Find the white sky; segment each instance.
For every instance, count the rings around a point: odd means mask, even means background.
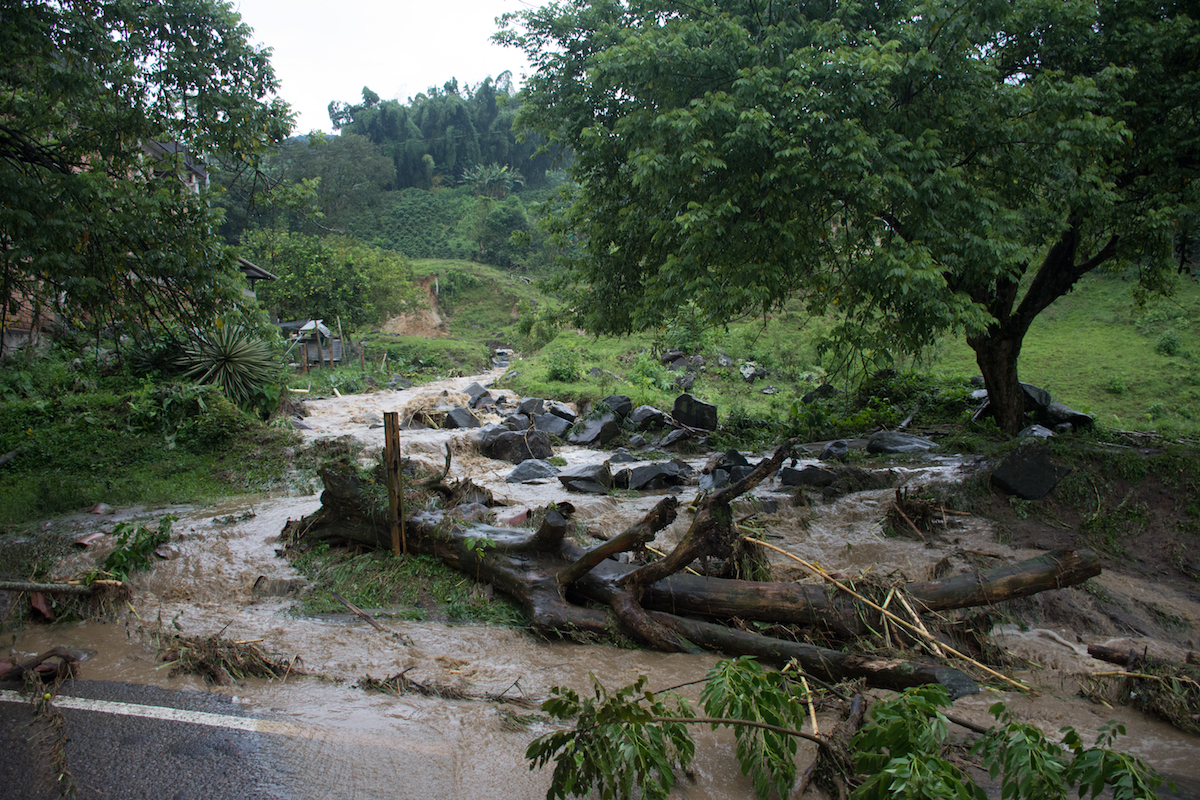
[[[315,129],[331,132],[326,106],[333,100],[359,103],[364,84],[384,99],[406,99],[433,86],[440,87],[451,78],[473,86],[510,69],[516,85],[529,68],[521,50],[497,46],[488,40],[497,29],[494,19],[502,14],[541,5],[540,0],[290,0],[233,0],[235,9],[253,30],[256,43],[273,48],[272,63],[280,82],[279,94],[297,113],[296,135]]]

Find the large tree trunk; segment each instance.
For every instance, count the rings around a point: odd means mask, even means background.
[[[610,556],[640,548],[676,518],[677,500],[667,496],[632,528],[596,548],[586,549],[565,539],[568,521],[556,508],[547,509],[543,524],[535,531],[453,521],[440,513],[417,513],[407,520],[410,551],[438,557],[450,566],[506,593],[529,612],[534,629],[545,633],[608,632],[615,627],[656,648],[673,651],[715,649],[734,655],[751,654],[777,661],[797,658],[804,667],[827,679],[864,677],[874,685],[896,689],[932,681],[945,684],[955,696],[974,689],[969,677],[952,668],[890,659],[864,658],[769,637],[695,619],[761,621],[821,627],[850,639],[880,628],[879,614],[838,590],[821,585],[741,581],[683,574],[679,571],[700,558],[727,555],[734,539],[729,528],[728,503],[773,470],[791,449],[787,445],[762,462],[745,480],[701,500],[691,527],[674,552],[661,561],[640,567],[618,562]],[[1089,552],[1058,551],[1030,561],[980,574],[907,585],[918,607],[933,610],[988,604],[1082,581],[1099,573],[1099,560]],[[363,492],[357,470],[346,464],[334,464],[321,471],[326,486],[320,509],[309,517],[288,523],[283,536],[291,540],[347,540],[381,550],[390,549],[390,523]]]
[[[989,332],[989,335],[968,338],[968,343],[975,351],[977,363],[983,376],[988,393],[988,406],[1001,430],[1011,435],[1018,433],[1025,425],[1025,394],[1019,382],[1017,366],[1021,347],[1021,338],[999,332]]]

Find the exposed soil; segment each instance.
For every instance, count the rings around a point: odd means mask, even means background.
[[[387,320],[381,327],[382,332],[400,335],[433,338],[448,336],[447,326],[439,311],[439,306],[434,288],[434,276],[415,282],[425,294],[424,301],[425,305],[414,312],[398,315]]]

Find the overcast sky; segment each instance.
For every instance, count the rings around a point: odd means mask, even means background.
[[[326,107],[332,100],[359,102],[364,84],[384,99],[406,99],[433,86],[440,87],[453,76],[462,84],[473,85],[510,69],[516,84],[529,67],[518,49],[498,47],[488,40],[497,29],[494,19],[505,12],[522,10],[540,4],[539,0],[318,0],[232,0],[243,21],[254,29],[253,37],[259,44],[273,48],[272,64],[281,83],[279,93],[297,113],[297,135],[315,129],[331,131]]]

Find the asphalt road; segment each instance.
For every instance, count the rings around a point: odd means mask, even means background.
[[[60,796],[62,788],[53,765],[52,746],[65,740],[66,764],[82,800],[283,800],[304,795],[286,773],[288,724],[248,716],[234,701],[223,695],[165,690],[154,687],[99,681],[66,681],[52,704],[63,713],[61,731],[36,710],[28,695],[8,689],[0,690],[0,800],[49,800]]]

